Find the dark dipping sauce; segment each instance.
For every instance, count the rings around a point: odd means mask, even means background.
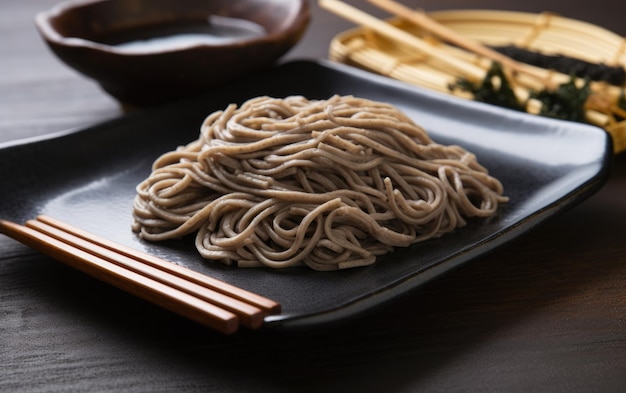
[[[138,28],[129,29],[98,37],[97,41],[128,52],[151,52],[167,50],[197,45],[224,45],[239,41],[244,41],[260,37],[266,34],[265,28],[254,22],[243,19],[212,15],[207,18],[206,22],[198,21],[173,24],[155,25],[145,26]]]

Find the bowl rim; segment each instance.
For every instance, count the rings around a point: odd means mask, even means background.
[[[294,5],[293,21],[284,28],[271,33],[267,33],[257,36],[223,44],[199,43],[199,42],[180,44],[179,46],[142,51],[125,48],[121,48],[81,37],[61,35],[52,25],[51,20],[61,15],[71,9],[107,2],[109,0],[67,0],[53,6],[47,10],[38,12],[34,18],[35,25],[45,40],[60,46],[90,49],[123,56],[140,56],[179,52],[207,48],[247,47],[273,41],[277,38],[286,37],[307,25],[311,17],[308,0],[290,0],[285,3]]]

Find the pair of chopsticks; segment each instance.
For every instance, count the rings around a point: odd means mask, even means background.
[[[372,4],[387,12],[426,30],[443,40],[454,44],[469,51],[500,63],[514,71],[531,75],[541,81],[546,83],[546,75],[512,59],[478,42],[469,39],[431,18],[424,11],[415,10],[393,0],[367,0]],[[441,53],[438,49],[414,36],[363,12],[338,0],[320,0],[320,5],[326,9],[353,22],[367,26],[387,37],[416,46],[420,47],[417,49],[439,57],[443,57],[443,61],[452,62],[454,66],[459,67],[465,72],[469,72],[471,76],[482,77],[482,70],[469,68],[467,63],[456,63],[455,59]],[[477,72],[476,76],[471,74]]]
[[[280,303],[170,262],[116,243],[47,216],[40,216],[35,220],[30,220],[23,225],[0,219],[0,232],[74,268],[150,302],[225,334],[231,334],[237,331],[240,325],[252,329],[261,327],[266,315],[280,313]]]
[[[485,71],[482,67],[462,60],[450,55],[439,48],[406,31],[400,29],[357,8],[338,0],[319,0],[319,6],[345,19],[368,28],[390,39],[408,46],[417,51],[439,59],[453,69],[474,79],[479,80],[484,77]],[[391,0],[368,0],[374,5],[402,19],[421,27],[438,37],[455,44],[470,51],[502,63],[519,71],[521,65],[511,59],[476,42],[469,40],[435,21],[422,12],[413,10],[406,6]]]

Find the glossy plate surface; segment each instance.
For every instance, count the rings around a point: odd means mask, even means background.
[[[267,318],[267,326],[309,324],[335,320],[382,303],[512,239],[592,194],[606,179],[612,154],[610,139],[603,130],[590,126],[541,118],[417,89],[389,79],[344,66],[321,61],[296,61],[193,100],[133,113],[105,123],[39,140],[0,146],[0,218],[23,222],[40,214],[46,214],[135,248],[146,251],[276,300],[283,305],[283,314]],[[161,154],[197,138],[201,121],[211,112],[259,95],[283,97],[292,93],[325,100],[333,94],[352,95],[393,103],[427,129],[432,138],[441,143],[461,145],[477,154],[480,163],[503,182],[510,203],[504,205],[496,216],[486,220],[474,220],[454,233],[392,253],[373,266],[336,272],[316,272],[306,268],[292,268],[284,270],[238,269],[203,260],[196,252],[190,239],[160,243],[148,243],[139,240],[130,230],[132,201],[135,195],[135,186],[149,174],[152,161]]]

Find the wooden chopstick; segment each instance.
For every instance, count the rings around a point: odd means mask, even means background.
[[[538,72],[478,42],[469,39],[431,18],[423,12],[415,11],[404,5],[392,0],[368,0],[369,2],[390,13],[400,18],[419,26],[444,40],[457,45],[469,51],[480,55],[509,67],[514,71],[527,74],[538,79],[544,83],[548,83],[547,75],[542,72]]]
[[[485,70],[478,66],[464,61],[450,55],[432,45],[413,35],[365,12],[355,7],[337,0],[319,0],[318,4],[323,8],[345,19],[357,24],[365,27],[393,41],[399,42],[412,48],[417,51],[436,58],[461,73],[466,75],[473,80],[482,80],[485,74]]]
[[[223,333],[231,334],[238,330],[240,324],[253,329],[261,326],[265,315],[278,312],[281,308],[278,303],[260,296],[169,262],[98,237],[49,217],[41,216],[36,220],[30,220],[24,226],[5,220],[0,220],[0,231],[13,238],[76,269],[137,296]],[[255,303],[260,303],[264,308],[257,307]],[[244,300],[249,297],[252,304]],[[93,243],[92,238],[98,239]]]

